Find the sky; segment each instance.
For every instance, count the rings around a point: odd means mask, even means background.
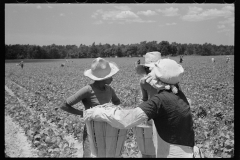
[[[95,44],[134,44],[146,41],[157,41],[158,43],[162,41],[174,42],[183,44],[184,43],[200,44],[209,43],[219,45],[234,45],[234,30],[235,8],[234,4],[155,4],[130,4],[126,3],[116,4],[49,4],[35,3],[33,4],[5,4],[5,44],[28,44],[41,46],[54,44],[59,45],[75,45],[79,46],[80,44],[91,45],[95,42]]]

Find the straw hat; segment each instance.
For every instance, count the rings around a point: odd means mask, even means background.
[[[153,66],[152,72],[156,78],[165,83],[170,84],[175,84],[179,82],[180,80],[180,76],[184,71],[183,67],[175,61],[170,59],[162,59],[157,62],[156,61],[154,68]]]
[[[149,67],[153,67],[155,62],[157,62],[160,58],[161,60],[161,53],[156,51],[152,52],[148,52],[144,55],[145,61],[145,63],[143,64],[139,64],[141,65]]]
[[[152,52],[148,52],[144,55],[145,59],[144,58],[145,63],[143,64],[135,64],[135,67],[136,73],[141,75],[142,74],[146,74],[145,67],[153,68],[151,67],[153,67],[155,62],[157,62],[160,58],[161,60],[161,53],[156,51]]]
[[[94,59],[91,65],[91,69],[84,71],[84,75],[88,77],[93,80],[98,81],[99,81],[110,78],[111,77],[119,71],[119,69],[115,63],[114,62],[110,62],[104,59],[99,57],[99,58]]]

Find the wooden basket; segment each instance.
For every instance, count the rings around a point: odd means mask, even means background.
[[[139,149],[141,151],[142,155],[142,157],[151,158],[155,158],[155,148],[154,146],[152,136],[153,138],[153,133],[152,126],[146,125],[139,125],[135,127],[134,128],[134,132]]]
[[[107,123],[105,122],[94,121],[90,121],[88,126],[87,126],[88,133],[89,137],[91,151],[92,153],[92,157],[120,157],[127,135],[127,129],[118,129],[113,127]],[[89,126],[91,126],[92,127],[88,127]]]

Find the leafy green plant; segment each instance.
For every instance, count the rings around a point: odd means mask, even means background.
[[[92,59],[79,60],[79,62],[70,67],[60,67],[61,61],[55,62],[33,63],[29,63],[24,66],[24,70],[20,70],[10,63],[5,64],[5,83],[14,93],[18,98],[23,100],[26,105],[19,104],[18,100],[5,92],[5,107],[8,114],[10,115],[25,128],[26,134],[33,143],[33,146],[39,148],[39,155],[46,157],[64,157],[73,155],[74,149],[69,146],[64,146],[63,139],[64,135],[56,131],[49,131],[50,126],[46,124],[53,124],[57,126],[57,130],[65,132],[72,135],[81,142],[82,140],[83,122],[81,118],[64,112],[58,109],[63,100],[70,96],[87,84],[92,83],[89,79],[83,76],[81,72],[90,67]],[[180,85],[183,91],[192,102],[191,108],[194,121],[195,140],[195,144],[201,148],[205,157],[234,157],[234,61],[230,61],[229,63],[225,63],[225,57],[215,56],[216,64],[209,63],[209,57],[204,57],[186,56],[183,65],[185,72],[182,77]],[[141,102],[141,94],[139,84],[140,76],[136,74],[133,66],[136,58],[115,58],[110,60],[115,61],[118,65],[120,69],[119,73],[114,76],[111,84],[121,101],[121,106],[128,108],[136,108]],[[130,130],[124,146],[123,157],[140,157],[141,153],[138,149],[136,141],[133,134]],[[84,109],[83,105],[80,103],[74,106],[79,109]],[[29,112],[28,107],[35,112]],[[42,121],[39,121],[40,117],[44,117]],[[52,145],[52,141],[57,145]]]

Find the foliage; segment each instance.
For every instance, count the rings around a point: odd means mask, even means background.
[[[23,69],[11,63],[5,63],[5,83],[14,93],[17,97],[25,102],[25,105],[19,104],[16,99],[5,93],[5,109],[14,119],[20,123],[33,143],[33,145],[39,149],[40,155],[46,157],[50,156],[57,157],[71,156],[74,151],[74,147],[65,146],[64,134],[70,134],[80,141],[82,141],[82,120],[79,116],[71,115],[58,109],[60,105],[65,99],[73,94],[87,84],[91,83],[91,80],[83,76],[83,71],[89,68],[93,59],[85,59],[83,60],[76,60],[72,63],[67,63],[64,67],[60,67],[62,61],[35,63],[26,63]],[[225,63],[225,56],[215,56],[216,63],[211,63],[211,57],[193,56],[185,56],[182,65],[185,71],[182,77],[181,88],[188,98],[190,98],[192,103],[191,108],[194,121],[195,140],[195,144],[202,149],[205,157],[234,157],[234,65],[234,58],[232,55],[229,63]],[[133,108],[137,106],[141,103],[141,94],[139,84],[140,76],[134,72],[134,63],[139,58],[109,58],[107,59],[116,62],[120,69],[119,73],[114,76],[111,84],[121,101],[121,106],[128,108]],[[125,157],[141,157],[133,132],[130,130],[126,139],[122,156]],[[83,104],[79,103],[73,107],[84,110]],[[58,139],[62,145],[54,146],[51,145]],[[56,126],[54,130],[50,130],[49,124]],[[30,108],[34,112],[29,112],[26,108]],[[170,57],[178,61],[177,57]]]
[[[52,44],[47,46],[25,45],[18,45],[20,44],[12,45],[5,45],[5,59],[53,59],[76,58],[85,58],[108,57],[136,57],[143,56],[146,52],[157,51],[161,52],[162,56],[166,56],[173,55],[171,56],[186,55],[201,55],[205,56],[210,55],[233,55],[234,50],[234,46],[224,46],[222,45],[218,46],[208,43],[202,45],[198,44],[181,44],[174,42],[170,44],[168,41],[162,41],[158,44],[157,41],[152,41],[148,42],[144,41],[137,44],[124,45],[106,44],[102,45],[101,43],[97,45],[94,43],[89,46],[81,44],[77,47],[76,45],[67,45],[65,46]]]

